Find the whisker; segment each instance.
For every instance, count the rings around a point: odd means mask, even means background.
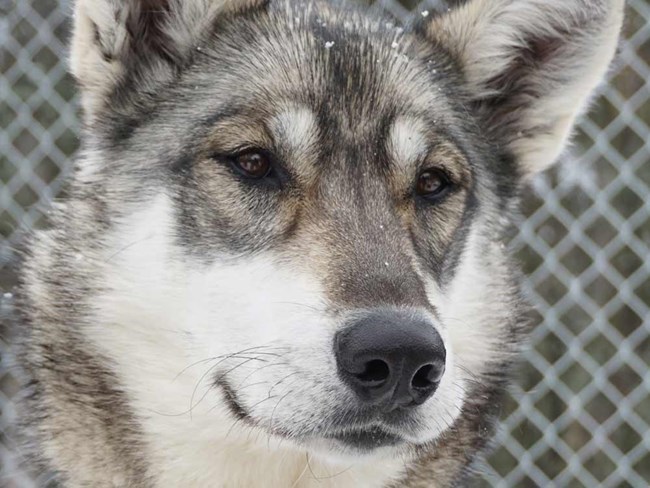
[[[309,453],[306,453],[307,464],[313,479],[320,483],[320,480],[316,477],[314,472],[311,466],[310,462],[310,458]]]
[[[470,376],[472,381],[474,381],[477,383],[481,384],[483,383],[479,377],[473,372],[466,367],[462,365],[458,364],[456,364],[456,366]]]
[[[274,407],[271,414],[269,422],[269,432],[273,432],[273,419],[276,411],[281,402],[286,398],[292,393],[293,393],[293,390],[289,390],[287,393],[280,398]],[[294,384],[299,378],[295,378],[289,385],[290,386]]]
[[[236,418],[229,429],[225,437],[225,439],[227,439],[232,431],[233,431],[234,427],[241,422],[243,422],[243,419],[241,418]]]
[[[328,476],[324,476],[316,478],[314,478],[318,481],[322,480],[331,479],[343,474],[353,468],[353,465],[351,465],[345,469],[334,474]]]
[[[220,361],[213,365],[202,375],[194,389],[190,401],[190,412],[192,408],[192,402],[198,388],[203,380],[213,369],[226,360],[230,358],[244,358],[252,360],[258,360],[262,362],[267,362],[266,360],[260,359],[256,356],[252,358],[245,356],[239,356],[244,353],[256,350],[258,349],[272,347],[267,345],[260,346],[256,346],[244,349],[236,352],[221,356],[217,356],[213,358],[204,359],[185,368],[175,377],[175,379],[192,366],[204,362],[208,362],[220,358]],[[259,351],[255,353],[257,355],[262,354],[282,357],[274,353],[270,353]]]
[[[291,389],[284,395],[280,398],[274,407],[274,408],[270,417],[269,426],[269,432],[273,432],[273,419],[276,410],[279,405],[288,395],[292,393]]]
[[[208,358],[197,361],[189,365],[182,370],[174,377],[173,381],[174,381],[185,372],[189,369],[199,364],[223,358],[232,357],[257,349],[262,348],[268,346],[257,346],[257,347],[245,349],[237,352]],[[273,353],[259,351],[254,354],[259,355],[267,355],[272,356],[281,357],[281,355]]]
[[[119,249],[108,257],[105,261],[106,264],[112,261],[112,260],[123,252],[138,244],[139,244],[154,237],[154,233],[151,233],[140,239],[135,240]]]
[[[241,387],[249,377],[258,372],[261,370],[271,367],[276,366],[288,365],[288,363],[283,361],[277,361],[279,362],[274,362],[267,365],[262,366],[256,369],[246,376],[239,385],[238,384],[237,390],[241,389]]]
[[[291,488],[295,488],[304,476],[308,468],[308,464],[306,462],[305,466],[302,471],[298,477],[294,482],[291,487]]]
[[[456,381],[455,381],[451,384],[455,387],[459,389],[464,393],[468,396],[471,392],[471,390],[470,390],[463,385]]]
[[[220,364],[224,361],[234,356],[232,355],[222,359],[216,364],[210,367],[201,377],[194,388],[190,400],[190,407],[188,411],[191,417],[193,409],[200,404],[207,395],[212,388],[211,387],[207,389],[199,400],[194,405],[193,401],[197,391],[200,385],[208,374]],[[266,362],[266,360],[260,359],[256,357],[247,358],[235,366],[219,376],[216,380],[212,382],[212,385],[216,384],[228,374],[243,365],[251,361],[257,360],[258,361]]]
[[[323,309],[319,309],[315,307],[306,304],[295,302],[281,301],[283,302],[273,302],[276,304],[292,305],[306,308],[316,312],[322,313],[324,311]]]
[[[259,382],[253,383],[242,387],[238,387],[237,390],[238,392],[243,390],[244,389],[251,387],[270,383],[267,381],[261,381]]]
[[[259,405],[273,398],[277,398],[277,395],[273,395],[275,396],[269,396],[258,402],[249,407],[249,410],[251,410],[258,406]]]
[[[277,386],[283,382],[288,378],[297,374],[299,374],[299,372],[294,372],[289,374],[274,384],[270,389],[268,393],[270,395],[273,389]]]

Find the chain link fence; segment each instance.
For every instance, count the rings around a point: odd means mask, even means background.
[[[503,413],[504,422],[479,486],[530,487],[646,487],[650,485],[650,185],[650,91],[646,80],[650,79],[650,0],[628,0],[627,21],[620,56],[589,117],[582,120],[573,152],[561,166],[538,177],[524,203],[525,219],[513,244],[527,276],[527,289],[539,312],[531,346]],[[0,287],[6,301],[16,280],[9,264],[23,229],[37,227],[53,197],[61,196],[78,140],[78,111],[74,86],[66,70],[66,46],[69,37],[71,6],[67,0],[0,0]],[[8,337],[0,322],[0,486],[39,486],[19,473],[5,429],[15,415],[11,400],[18,386],[7,364]],[[401,19],[415,11],[447,7],[440,2],[381,0],[376,4]]]

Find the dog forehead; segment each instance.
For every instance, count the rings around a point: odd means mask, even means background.
[[[228,25],[224,25],[213,39],[214,67],[220,78],[218,85],[230,86],[240,94],[248,91],[251,100],[263,107],[271,107],[278,102],[296,101],[306,103],[317,109],[335,109],[339,114],[356,115],[366,119],[373,114],[393,106],[411,106],[426,107],[445,97],[437,88],[435,63],[425,57],[425,44],[412,33],[395,26],[391,21],[353,10],[337,10],[317,2],[301,5],[279,2],[270,11],[235,19]],[[242,35],[247,42],[241,42]]]

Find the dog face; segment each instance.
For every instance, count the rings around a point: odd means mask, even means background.
[[[612,57],[620,18],[615,2],[473,1],[445,15],[424,17],[408,28],[398,28],[385,19],[320,3],[217,4],[205,0],[132,2],[120,10],[108,0],[79,2],[72,65],[81,87],[88,131],[75,187],[99,225],[89,231],[91,245],[79,243],[80,258],[96,285],[86,334],[113,366],[149,436],[174,438],[168,443],[235,441],[255,443],[250,433],[333,457],[393,455],[435,444],[474,401],[475,385],[487,382],[497,365],[508,363],[520,344],[522,327],[517,287],[503,250],[519,183],[556,159],[578,114]]]

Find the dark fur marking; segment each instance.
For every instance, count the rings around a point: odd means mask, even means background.
[[[227,403],[228,408],[236,419],[242,421],[246,421],[249,419],[249,415],[241,405],[238,399],[236,393],[227,381],[226,379],[219,379],[215,382],[215,386],[220,387],[224,395],[223,395]]]

